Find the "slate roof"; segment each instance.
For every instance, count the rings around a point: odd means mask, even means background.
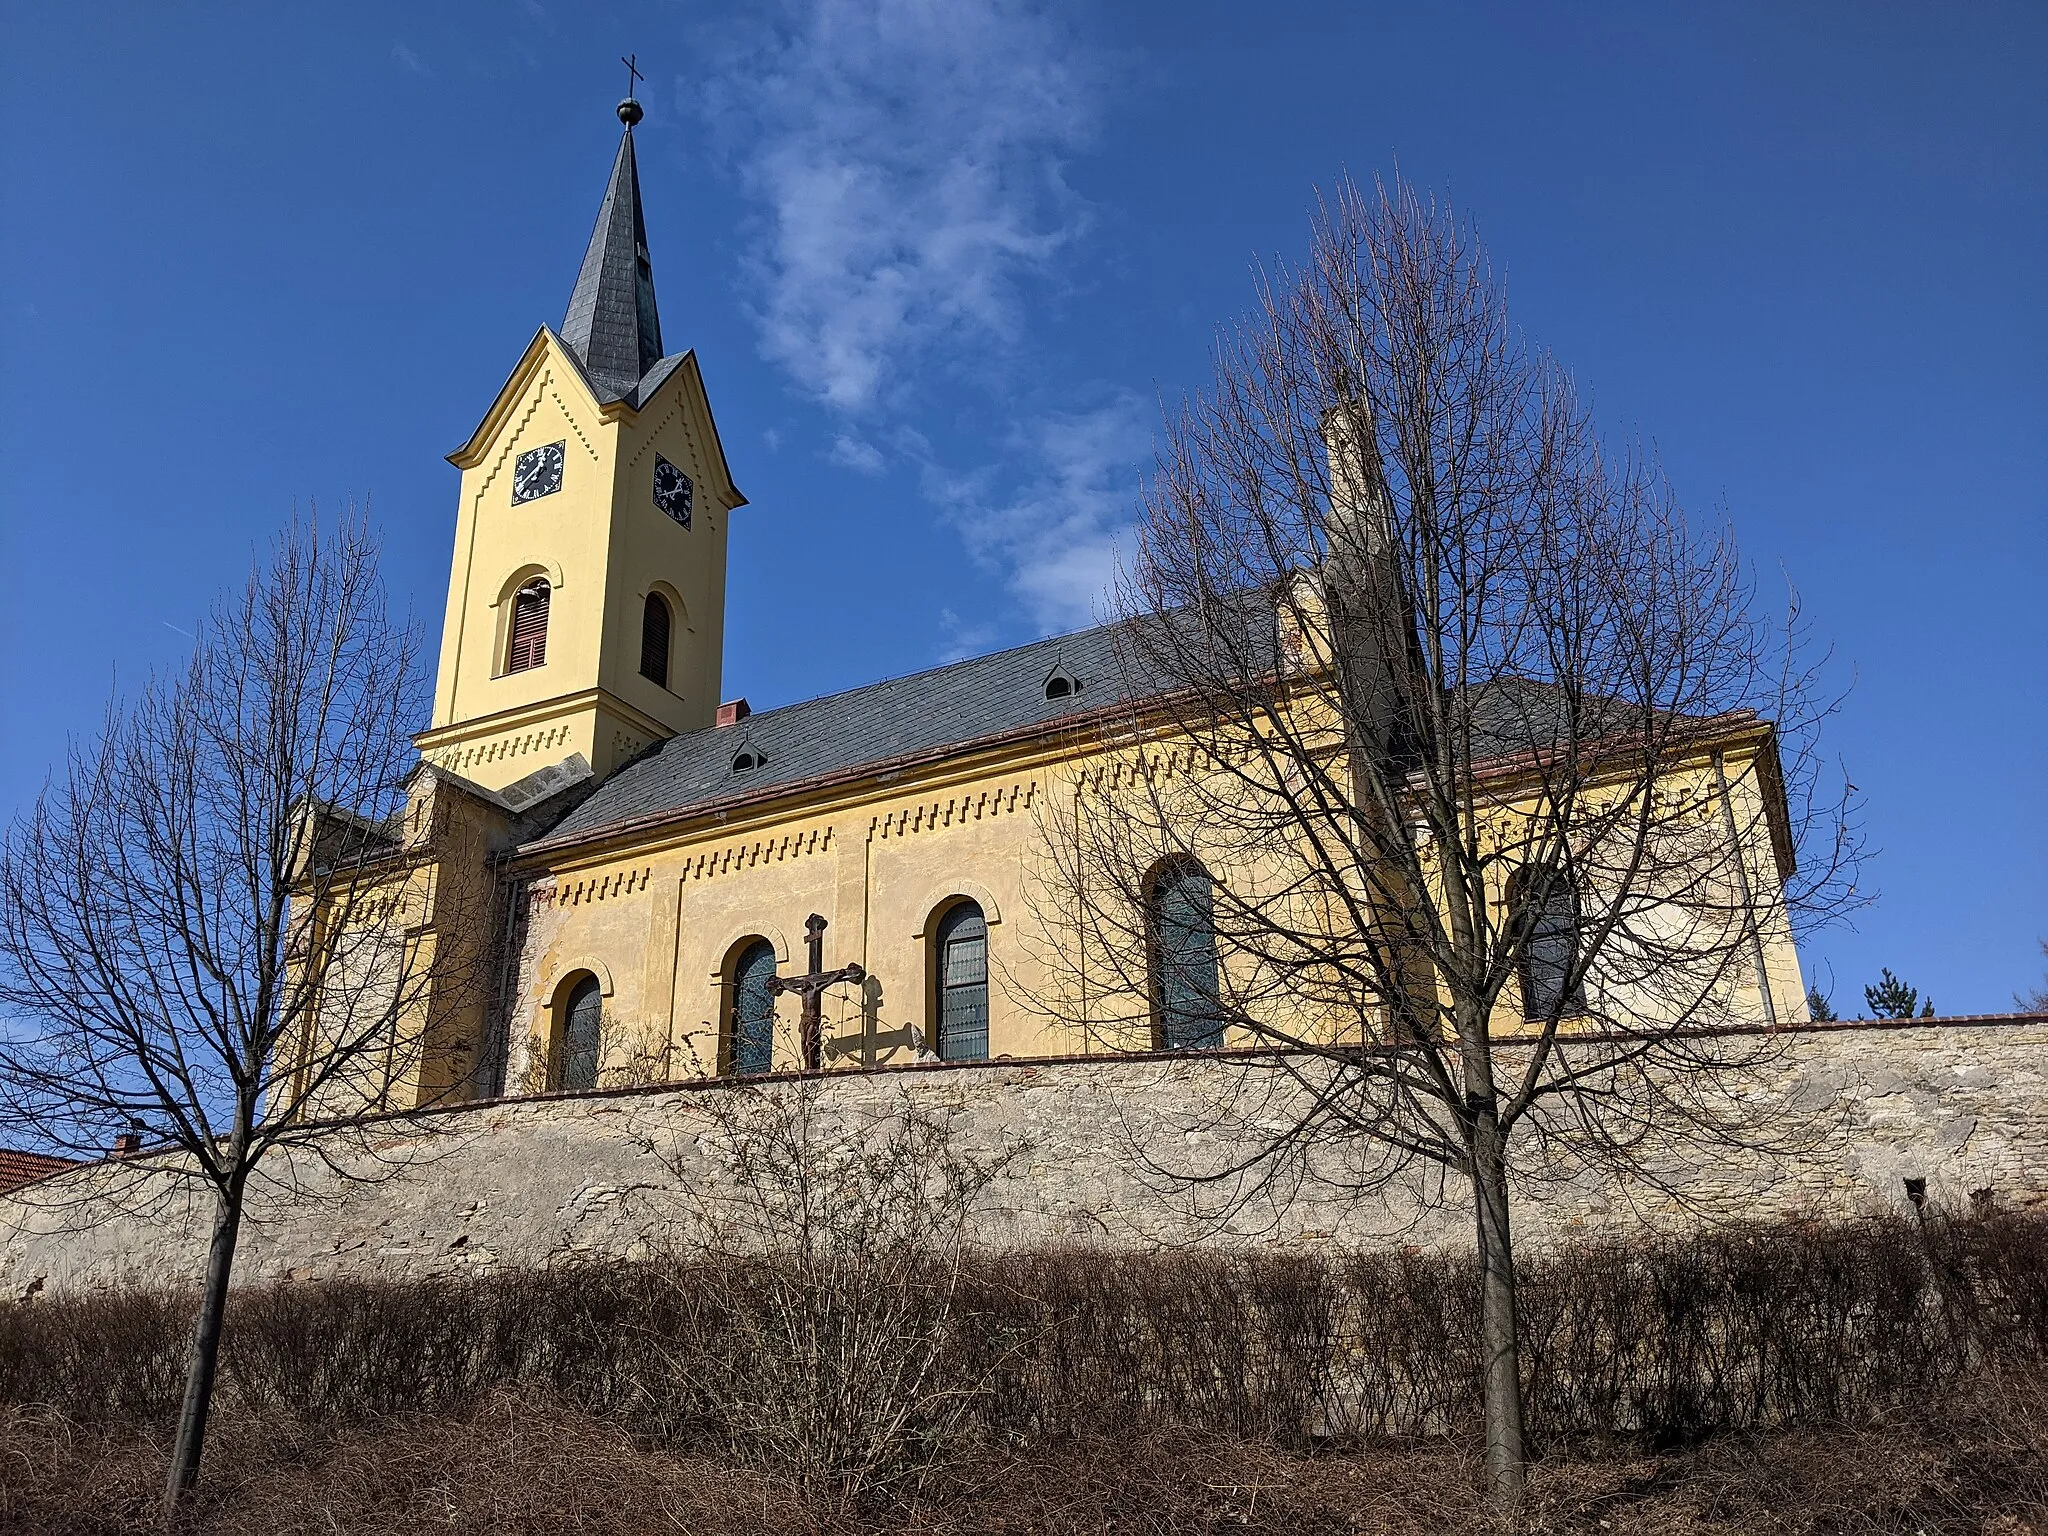
[[[631,124],[622,139],[606,192],[559,335],[583,365],[602,403],[633,397],[639,384],[663,358],[660,326],[654,292]]]
[[[1162,695],[1174,686],[1167,674],[1148,675],[1142,647],[1117,622],[751,715],[737,724],[668,738],[618,770],[539,839],[548,842],[646,818],[669,815],[912,757],[960,750],[997,737],[1084,718],[1113,706]],[[1556,687],[1531,679],[1501,678],[1486,684],[1472,700],[1472,750],[1478,759],[1504,757],[1587,732],[1589,721],[1572,726]],[[1253,659],[1278,640],[1270,628],[1271,607],[1254,598],[1242,610],[1232,652]],[[1057,668],[1080,684],[1078,693],[1048,699],[1045,685]],[[744,750],[760,759],[752,769],[736,772],[733,761]],[[1134,621],[1149,625],[1184,621],[1171,616]]]
[[[1122,670],[1114,651],[1118,627],[1110,624],[756,714],[735,725],[672,737],[620,769],[550,832],[550,837],[575,835],[615,823],[749,794],[903,757],[968,744],[1028,727],[1084,716],[1120,701]],[[1080,691],[1063,698],[1047,699],[1044,685],[1057,666],[1080,682]],[[743,746],[762,757],[759,768],[735,774],[732,762]]]

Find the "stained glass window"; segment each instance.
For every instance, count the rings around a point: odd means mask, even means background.
[[[1219,979],[1212,882],[1206,870],[1192,860],[1176,860],[1156,875],[1151,894],[1152,982],[1159,1041],[1165,1049],[1215,1049],[1223,1045],[1223,1024],[1219,998]]]
[[[939,1010],[938,1055],[945,1060],[987,1059],[989,1021],[987,927],[982,909],[972,901],[962,901],[945,912],[937,931],[938,999]]]
[[[775,1017],[774,996],[767,984],[776,976],[777,962],[773,944],[760,939],[747,947],[735,965],[730,1043],[730,1070],[743,1076],[771,1071]]]
[[[561,1055],[556,1085],[561,1090],[585,1090],[595,1088],[601,1040],[602,998],[600,982],[594,977],[586,976],[572,991],[566,1005],[561,1040]]]

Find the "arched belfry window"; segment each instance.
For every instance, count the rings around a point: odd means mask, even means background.
[[[938,1024],[936,1043],[937,1054],[944,1060],[982,1060],[988,1057],[989,1004],[988,999],[988,928],[982,908],[971,900],[962,900],[947,910],[936,928],[934,956]]]
[[[602,988],[597,977],[585,975],[570,991],[563,1007],[556,1068],[553,1074],[555,1088],[569,1091],[588,1090],[596,1086],[602,1030]]]
[[[731,993],[731,1014],[728,1024],[727,1057],[730,1072],[742,1075],[766,1073],[772,1069],[775,1016],[775,997],[768,984],[777,976],[777,957],[772,943],[758,939],[747,945],[740,953],[734,965]]]
[[[662,688],[668,687],[672,623],[669,605],[659,593],[649,593],[644,602],[641,644],[640,673]]]
[[[1547,866],[1524,866],[1510,878],[1507,894],[1512,939],[1523,998],[1524,1017],[1534,1020],[1547,1020],[1583,1011],[1585,991],[1578,976],[1580,912],[1576,890],[1563,873]]]
[[[514,598],[506,671],[514,673],[539,667],[545,663],[547,634],[552,587],[545,578],[537,577],[521,586]]]
[[[1165,1049],[1215,1049],[1223,1045],[1213,887],[1209,873],[1194,859],[1174,859],[1166,863],[1153,875],[1148,902],[1152,1001],[1157,1041]]]

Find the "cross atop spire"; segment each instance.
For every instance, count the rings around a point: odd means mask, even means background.
[[[631,128],[644,116],[638,101],[628,96],[616,109],[625,129],[605,195],[561,329],[562,339],[575,351],[603,398],[624,399],[663,355]]]

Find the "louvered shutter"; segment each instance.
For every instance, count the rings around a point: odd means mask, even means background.
[[[670,611],[665,600],[657,594],[649,594],[644,605],[640,673],[664,689],[668,683],[671,625]]]
[[[974,902],[962,902],[946,913],[938,928],[938,995],[939,1008],[938,1055],[947,1061],[987,1059],[988,1051],[988,1002],[987,927],[982,909]]]
[[[537,667],[544,664],[551,591],[546,581],[536,581],[521,589],[515,597],[507,672],[517,672]]]

